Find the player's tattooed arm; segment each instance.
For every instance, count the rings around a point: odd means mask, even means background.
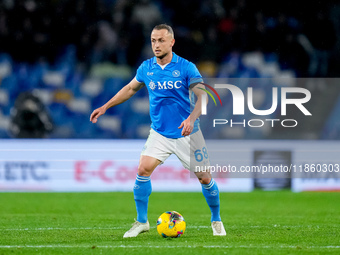
[[[130,98],[139,90],[144,86],[144,83],[141,83],[136,80],[136,78],[134,78],[125,86],[114,96],[105,104],[103,106],[98,108],[93,111],[90,117],[90,120],[92,123],[96,123],[98,118],[102,115],[105,114],[106,110],[112,107],[120,104],[126,101]]]
[[[194,123],[197,118],[201,115],[201,111],[202,107],[201,108],[202,100],[202,95],[207,93],[201,89],[205,89],[205,87],[203,84],[199,83],[198,83],[194,85],[196,86],[192,86],[191,89],[196,96],[197,96],[197,100],[195,106],[193,110],[187,119],[183,121],[179,127],[179,128],[183,128],[182,131],[182,135],[185,136],[190,135],[193,129]]]

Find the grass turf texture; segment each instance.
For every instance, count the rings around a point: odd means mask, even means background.
[[[162,254],[285,254],[340,254],[340,193],[291,193],[290,191],[268,192],[255,191],[251,193],[221,193],[221,213],[228,235],[224,237],[213,237],[210,225],[210,211],[201,193],[153,193],[150,198],[149,209],[150,232],[142,234],[136,238],[122,239],[123,235],[130,227],[136,216],[133,193],[0,193],[0,254]],[[159,236],[156,230],[156,222],[159,215],[168,210],[176,210],[184,216],[187,226],[185,234],[179,239],[165,239]]]

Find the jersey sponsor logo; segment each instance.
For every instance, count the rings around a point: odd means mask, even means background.
[[[153,72],[147,72],[148,77],[149,76],[152,76],[153,74]]]
[[[182,81],[178,80],[179,81],[171,81],[157,82],[158,88],[159,89],[180,89],[182,85]]]
[[[180,75],[180,71],[178,70],[174,70],[172,73],[173,77],[179,77]]]
[[[167,81],[159,82],[159,80],[156,84],[154,81],[150,81],[149,86],[151,90],[155,90],[157,86],[158,91],[159,90],[174,89],[180,89],[182,86],[182,81],[180,80],[176,81]]]

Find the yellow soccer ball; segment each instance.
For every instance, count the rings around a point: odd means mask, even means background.
[[[157,230],[160,235],[165,238],[167,237],[176,238],[177,238],[183,235],[185,231],[186,227],[186,223],[182,215],[179,213],[175,211],[168,211],[160,215],[160,216],[157,221]]]

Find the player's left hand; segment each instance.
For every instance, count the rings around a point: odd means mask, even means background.
[[[183,128],[181,133],[183,137],[184,136],[190,135],[193,130],[193,126],[190,121],[190,116],[185,120],[184,120],[178,128],[180,129]]]

